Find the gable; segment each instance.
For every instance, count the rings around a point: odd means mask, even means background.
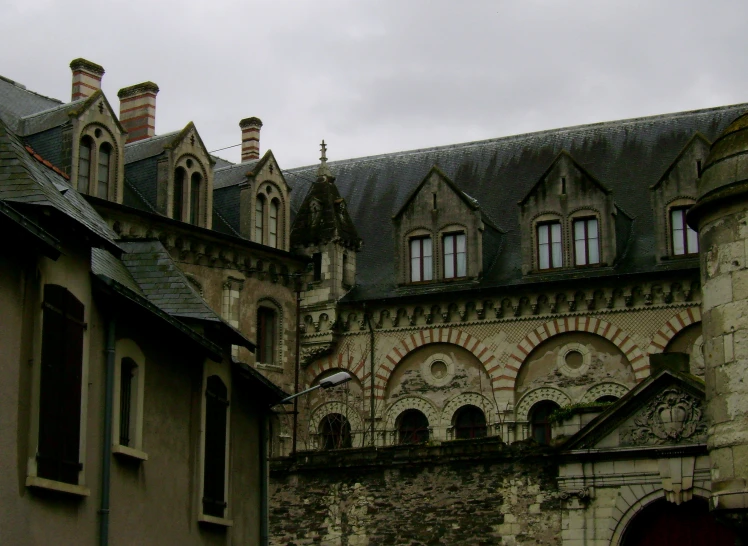
[[[440,193],[442,198],[446,198],[454,204],[459,206],[461,204],[468,210],[474,210],[478,209],[478,205],[477,201],[469,197],[456,186],[437,166],[433,166],[426,176],[410,195],[399,210],[392,218],[396,220],[400,218],[408,211],[439,209],[438,201],[435,208],[433,201],[433,194]],[[456,199],[449,199],[450,194]]]
[[[600,199],[612,192],[589,173],[566,151],[562,151],[554,160],[529,192],[519,203],[522,207],[534,205],[541,207],[546,204],[554,209],[558,206],[560,195],[576,201],[587,201],[591,203]]]
[[[252,177],[256,181],[262,182],[266,180],[270,180],[280,184],[287,191],[291,190],[271,150],[268,150],[263,156],[251,169],[247,174],[248,177]]]
[[[620,448],[641,448],[672,445],[696,445],[706,443],[705,395],[703,382],[694,376],[665,370],[656,376],[648,378],[575,435],[564,445],[564,450],[574,450],[585,449],[604,450]]]
[[[175,159],[181,155],[186,153],[190,153],[200,157],[206,170],[205,175],[207,178],[207,171],[212,170],[212,166],[215,161],[204,144],[193,122],[189,122],[181,132],[169,143],[164,146],[164,149],[173,149]]]
[[[121,135],[127,134],[125,130],[119,121],[117,114],[115,113],[106,97],[101,90],[97,90],[92,95],[82,102],[80,106],[70,111],[69,115],[81,119],[86,115],[87,118],[99,119],[96,121],[103,121],[101,116],[116,127]]]
[[[703,168],[710,150],[711,144],[705,136],[697,132],[688,142],[660,178],[650,189],[663,191],[677,195],[691,195],[696,198],[696,181],[700,175],[699,164]]]

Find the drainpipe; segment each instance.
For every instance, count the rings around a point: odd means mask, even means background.
[[[268,546],[269,542],[269,508],[268,485],[269,477],[268,458],[269,442],[270,436],[269,432],[270,418],[270,412],[263,413],[260,435],[260,465],[261,473],[260,478],[261,498],[260,502],[261,518],[261,537],[260,546]]]
[[[100,535],[99,545],[107,546],[109,541],[110,490],[112,447],[112,423],[114,379],[116,318],[112,315],[108,318],[106,326],[106,340],[105,353],[106,359],[105,392],[104,425],[104,433],[102,453],[102,471],[100,517]]]
[[[294,394],[299,393],[300,348],[300,339],[301,335],[300,318],[300,308],[302,281],[301,274],[296,280],[296,322],[295,363]],[[297,449],[297,432],[298,410],[298,397],[293,401],[293,416],[292,455],[295,456]]]
[[[370,445],[375,446],[375,415],[374,382],[375,343],[375,337],[373,327],[372,327],[370,315],[366,313],[366,305],[364,302],[364,313],[368,326],[370,334],[370,384]]]

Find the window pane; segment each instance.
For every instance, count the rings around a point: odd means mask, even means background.
[[[445,278],[452,278],[456,275],[454,269],[455,259],[454,253],[455,247],[455,235],[446,235],[444,238],[444,274]]]
[[[549,226],[547,225],[541,225],[537,227],[538,231],[538,238],[539,244],[546,244],[550,241],[548,241]]]
[[[255,215],[255,242],[261,243],[263,242],[264,200],[258,196],[256,200]]]
[[[466,250],[466,235],[464,234],[459,234],[456,236],[457,244],[457,252],[460,253],[460,252],[464,253]]]
[[[173,204],[173,218],[179,220],[183,220],[182,216],[184,192],[184,181],[186,174],[182,168],[178,168],[175,173]]]
[[[466,276],[466,253],[462,252],[457,254],[457,276],[462,277]]]
[[[552,246],[552,267],[556,268],[562,266],[562,246],[560,242],[554,242]]]
[[[598,239],[598,223],[597,219],[588,219],[587,222],[587,227],[588,237],[591,239]]]
[[[277,247],[277,226],[278,210],[278,206],[276,201],[271,201],[269,209],[269,246]]]
[[[89,189],[90,169],[91,147],[89,140],[87,138],[81,141],[79,149],[78,191],[82,193],[88,193]]]
[[[551,239],[553,243],[561,243],[561,227],[560,223],[554,223],[550,225],[551,229]]]
[[[550,267],[549,256],[549,246],[546,242],[545,244],[539,244],[539,269],[547,269]]]
[[[585,250],[585,241],[583,238],[575,240],[575,265],[587,265]],[[576,228],[582,223],[578,222],[575,225],[575,232]]]
[[[698,253],[698,234],[694,230],[687,226],[687,235],[688,253]]]
[[[599,240],[596,238],[590,238],[588,242],[588,248],[589,264],[597,264],[600,262],[599,249]]]
[[[190,223],[194,225],[198,225],[200,209],[201,177],[198,173],[193,173],[191,178],[190,195]]]
[[[432,242],[431,238],[422,238],[423,252],[423,280],[425,281],[433,279],[432,254]]]
[[[583,240],[585,237],[584,229],[585,227],[585,223],[582,219],[574,222],[574,235],[575,241]]]
[[[420,265],[420,258],[411,258],[411,282],[417,282],[421,280]]]
[[[673,247],[673,253],[676,255],[681,255],[685,253],[684,243],[684,239],[683,211],[679,209],[672,211],[671,216]]]
[[[110,168],[110,149],[108,144],[102,144],[99,150],[98,165],[98,173],[97,196],[106,199],[108,196],[109,174]]]

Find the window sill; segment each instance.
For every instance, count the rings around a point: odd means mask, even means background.
[[[77,496],[86,497],[90,496],[90,491],[88,487],[80,485],[66,483],[35,476],[27,476],[25,484],[28,487],[44,489],[50,490]]]
[[[284,369],[282,366],[271,364],[256,363],[256,367],[259,369],[269,371],[283,373]]]
[[[233,527],[233,520],[212,516],[201,514],[197,516],[198,522],[222,526],[225,527]]]
[[[148,454],[142,451],[132,448],[126,446],[118,445],[112,445],[112,453],[117,456],[130,458],[142,461],[148,461]]]

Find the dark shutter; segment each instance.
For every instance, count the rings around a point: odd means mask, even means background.
[[[120,421],[119,441],[120,445],[126,446],[130,446],[130,435],[132,408],[132,384],[136,365],[131,359],[127,358],[121,360],[120,389]]]
[[[205,439],[203,513],[210,516],[223,517],[227,505],[225,501],[226,440],[227,430],[227,415],[228,405],[227,388],[218,376],[210,376],[207,381],[206,398]]]
[[[78,483],[78,472],[82,467],[79,456],[83,337],[84,329],[84,306],[66,288],[56,285],[46,285],[44,293],[40,395],[39,436],[37,459],[37,473],[40,477],[68,483]]]

